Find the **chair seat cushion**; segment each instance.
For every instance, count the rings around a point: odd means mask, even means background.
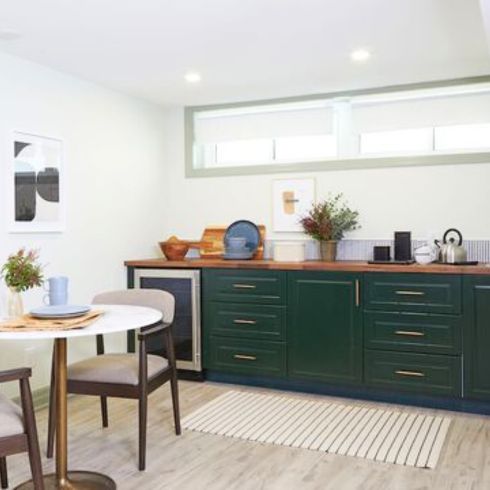
[[[139,371],[139,356],[135,354],[104,354],[81,361],[68,366],[68,380],[89,382],[108,383],[132,385],[138,385],[139,381],[138,375]],[[168,367],[168,362],[165,358],[154,355],[148,355],[148,379],[160,373]]]
[[[24,429],[22,411],[20,407],[1,394],[0,395],[0,438],[22,434],[24,433]]]

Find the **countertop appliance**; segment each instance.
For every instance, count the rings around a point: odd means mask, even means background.
[[[440,248],[440,260],[442,263],[457,264],[463,264],[467,262],[467,253],[465,249],[462,245],[463,239],[461,232],[453,227],[444,232],[442,244],[439,240],[435,240],[435,244]],[[449,234],[456,234],[458,238],[458,242],[456,244],[456,239]]]

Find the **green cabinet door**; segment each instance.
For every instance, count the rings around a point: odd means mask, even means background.
[[[288,272],[288,283],[289,311],[287,323],[288,357],[288,372],[290,377],[295,378],[320,380],[325,382],[356,383],[362,381],[362,311],[360,303],[360,275],[344,273],[308,272]]]
[[[486,400],[490,400],[490,276],[465,276],[464,281],[464,308],[466,320],[463,334],[464,356],[464,370],[465,376],[464,397]]]

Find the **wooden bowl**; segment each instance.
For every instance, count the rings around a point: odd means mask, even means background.
[[[184,260],[185,257],[190,247],[189,242],[181,241],[177,242],[159,242],[160,247],[163,253],[167,260],[178,261]]]

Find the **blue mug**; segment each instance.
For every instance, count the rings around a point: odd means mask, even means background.
[[[48,286],[46,289],[48,292],[48,294],[44,296],[44,302],[52,306],[59,305],[66,305],[68,302],[68,277],[62,276],[58,276],[56,277],[52,277],[47,279]]]

